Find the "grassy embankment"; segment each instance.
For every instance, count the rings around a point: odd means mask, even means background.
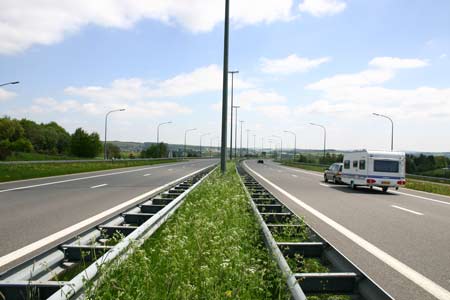
[[[406,188],[433,193],[450,196],[450,184],[436,183],[429,181],[425,181],[412,179],[408,177],[407,180]],[[283,162],[284,165],[290,166],[313,171],[322,172],[327,168],[323,167],[287,162]]]
[[[138,166],[150,165],[175,162],[178,160],[172,159],[168,160],[159,160],[137,161],[109,161],[87,162],[65,163],[47,163],[25,164],[4,165],[0,165],[0,182],[43,177],[69,174],[87,172],[120,168]]]
[[[111,265],[104,269],[99,282],[99,286],[91,287],[88,293],[88,299],[288,299],[284,281],[274,262],[270,258],[262,240],[259,228],[240,183],[233,164],[228,164],[228,172],[223,176],[217,171],[188,196],[184,203],[170,219],[131,256],[121,264]]]
[[[38,153],[32,152],[28,153],[24,152],[13,152],[12,154],[5,159],[5,161],[32,161],[53,160],[81,160],[86,158],[75,157],[73,156],[63,155],[55,155]]]

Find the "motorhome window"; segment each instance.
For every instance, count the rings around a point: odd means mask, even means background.
[[[399,161],[383,160],[374,160],[374,171],[377,172],[397,173],[399,172]]]
[[[350,169],[350,160],[345,160],[344,163],[344,169]]]
[[[353,161],[353,167],[356,168],[358,167],[358,161]]]
[[[359,163],[359,169],[361,170],[365,170],[366,166],[366,161],[364,160],[360,160]]]

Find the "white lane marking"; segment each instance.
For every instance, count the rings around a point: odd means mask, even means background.
[[[109,185],[107,184],[99,184],[101,185],[92,186],[89,188],[93,189],[105,186]]]
[[[76,232],[93,224],[113,214],[146,198],[163,190],[179,181],[181,181],[213,165],[211,165],[174,180],[150,191],[135,197],[118,205],[80,222],[57,232],[10,253],[0,257],[0,268],[24,256],[34,252],[47,245],[68,236],[72,235]]]
[[[323,183],[319,183],[319,185],[326,187],[330,187],[330,185]]]
[[[425,200],[434,202],[443,204],[450,205],[450,202],[443,201],[434,199],[421,196],[411,194],[407,193],[405,193],[397,191],[391,191],[391,193],[393,193],[408,196]]]
[[[278,170],[278,173],[282,173],[282,171],[280,170]]]
[[[406,188],[405,187],[401,189],[413,192],[421,193],[433,196],[438,196],[440,197],[449,198],[450,200],[450,196],[439,194],[428,192]]]
[[[152,175],[148,173],[146,174],[142,175],[145,177]]]
[[[408,209],[395,205],[391,205],[391,207],[393,207],[407,212],[418,215],[425,215],[422,213],[418,212]]]
[[[280,167],[288,169],[293,171],[307,174],[320,177],[324,176],[322,174],[314,173],[306,171],[300,170],[298,168],[290,167],[280,165],[277,167]]]
[[[104,174],[95,175],[83,177],[74,178],[65,180],[57,181],[45,183],[26,186],[19,187],[1,190],[0,189],[0,193],[1,193],[18,190],[28,189],[38,187],[51,185],[63,183],[76,181],[101,177],[110,176],[129,173],[142,171],[152,169],[163,168],[168,166],[166,165],[160,165],[162,166],[158,166],[143,168],[139,168],[141,169],[123,171]]]
[[[173,169],[168,169],[168,171],[173,171]]]
[[[298,176],[294,174],[290,174],[293,176],[291,177],[298,178]]]
[[[450,292],[423,275],[413,269],[390,255],[340,224],[320,212],[294,196],[273,183],[252,169],[244,161],[244,165],[254,174],[260,178],[284,195],[336,230],[370,253],[413,282],[435,297],[440,300],[450,300]]]

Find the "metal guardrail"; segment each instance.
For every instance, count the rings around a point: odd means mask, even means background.
[[[391,296],[373,281],[332,245],[315,231],[301,218],[296,215],[248,173],[241,165],[236,168],[241,178],[241,182],[250,201],[251,206],[262,229],[265,242],[282,272],[294,300],[306,300],[309,295],[329,296],[334,295],[348,295],[349,299],[374,300],[394,300]],[[328,268],[328,272],[316,273],[293,272],[291,266],[301,270],[305,263],[305,259],[317,259]]]
[[[98,279],[100,268],[115,259],[118,263],[127,257],[162,225],[176,210],[183,202],[187,195],[208,176],[215,170],[214,165],[200,170],[190,176],[186,176],[154,195],[145,197],[139,203],[102,223],[85,231],[77,237],[68,239],[56,247],[11,268],[0,275],[0,298],[9,300],[48,299],[55,300],[82,299],[86,282]],[[74,270],[75,274],[66,280],[57,280],[62,278]]]

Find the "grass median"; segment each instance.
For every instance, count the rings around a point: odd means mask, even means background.
[[[450,196],[450,184],[439,183],[435,183],[430,181],[425,181],[412,179],[408,177],[406,181],[407,183],[405,187],[414,190],[423,191],[437,194]],[[282,164],[287,166],[299,168],[312,171],[322,172],[327,168],[318,166],[288,162],[283,162]]]
[[[113,264],[102,270],[102,274],[98,283],[90,288],[87,294],[89,299],[288,299],[285,282],[276,265],[271,259],[262,239],[259,227],[250,207],[244,191],[241,186],[233,164],[228,164],[228,171],[223,177],[217,170],[188,196],[184,203],[170,219],[131,256],[125,261],[119,264]]]
[[[16,180],[53,176],[95,171],[129,167],[169,163],[178,161],[174,159],[168,159],[170,160],[126,161],[109,161],[87,162],[57,163],[40,163],[26,164],[0,165],[0,182],[4,182]]]

